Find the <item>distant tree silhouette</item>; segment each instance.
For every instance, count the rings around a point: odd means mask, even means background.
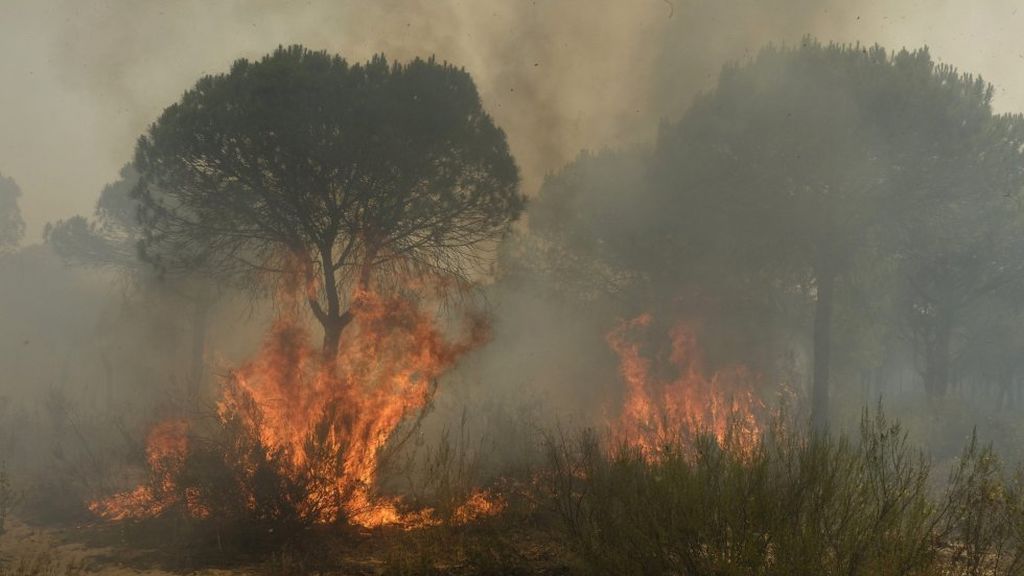
[[[654,269],[669,272],[656,249],[655,239],[645,228],[650,212],[658,209],[649,199],[643,186],[649,159],[647,151],[638,150],[581,152],[576,159],[560,170],[547,176],[536,199],[532,200],[527,212],[530,235],[519,240],[530,245],[529,265],[543,270],[550,277],[553,290],[589,299],[605,296],[637,298],[644,278],[656,283],[650,276]]]
[[[172,276],[158,277],[153,267],[139,258],[139,244],[143,236],[143,229],[138,218],[139,202],[132,195],[139,180],[138,173],[131,164],[126,164],[120,171],[118,180],[104,187],[96,204],[92,220],[80,215],[48,224],[45,229],[45,240],[64,262],[77,266],[113,271],[124,277],[137,292],[149,298],[164,298],[169,295],[176,299],[185,301],[191,309],[191,366],[188,381],[190,394],[199,394],[205,371],[205,352],[210,313],[218,297],[218,291],[211,283],[204,270],[180,271]]]
[[[121,169],[118,180],[104,187],[97,202],[92,221],[80,215],[48,224],[45,230],[46,240],[64,260],[79,265],[91,267],[109,267],[135,274],[140,271],[140,261],[138,257],[138,243],[143,235],[138,218],[138,202],[132,198],[131,194],[138,181],[138,175],[130,164]]]
[[[889,124],[895,138],[905,139],[893,152],[900,170],[894,170],[893,184],[900,205],[891,212],[901,218],[891,226],[899,272],[906,284],[900,308],[922,362],[922,376],[930,398],[943,398],[949,389],[956,350],[961,348],[953,337],[972,323],[969,314],[980,314],[994,321],[988,328],[975,324],[968,332],[978,335],[1000,322],[993,316],[992,304],[1002,311],[994,316],[1013,317],[1024,286],[1024,208],[1020,192],[1024,191],[1024,116],[991,114],[992,87],[978,78],[960,74],[948,67],[936,67],[933,77],[937,87],[931,94],[922,94],[914,110]],[[1005,345],[1017,339],[1009,335],[1004,339],[987,338],[990,354],[1010,354]]]
[[[934,281],[939,290],[975,292],[1020,273],[1018,240],[1019,210],[1007,210],[1022,188],[1022,143],[1018,118],[992,116],[989,104],[991,89],[980,80],[934,64],[926,50],[890,54],[880,47],[822,45],[807,38],[798,48],[766,48],[750,64],[726,67],[716,89],[700,98],[681,121],[661,130],[652,172],[659,206],[667,207],[657,228],[680,257],[712,254],[727,268],[761,276],[761,286],[805,293],[813,302],[813,354],[812,419],[820,429],[828,420],[830,370],[837,287],[849,295],[866,290],[865,260],[877,268],[901,268],[919,293],[931,261],[947,275]],[[944,267],[952,252],[962,253],[964,266]],[[934,384],[945,377],[933,373],[926,379]],[[916,296],[918,310],[924,301]]]
[[[820,428],[827,422],[835,283],[849,271],[854,255],[879,213],[886,190],[883,158],[877,152],[882,146],[867,112],[879,102],[881,89],[892,77],[892,65],[884,49],[834,45],[824,46],[808,39],[796,48],[766,48],[750,64],[725,67],[715,90],[699,98],[678,124],[662,128],[654,168],[659,201],[678,208],[669,212],[676,220],[672,223],[662,220],[662,228],[692,258],[705,260],[710,256],[763,286],[784,286],[807,294],[813,303],[813,357],[812,418]]]
[[[25,233],[25,226],[18,202],[21,192],[16,182],[11,178],[0,175],[0,253],[13,250],[18,246]]]

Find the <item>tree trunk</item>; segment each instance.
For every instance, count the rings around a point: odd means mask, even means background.
[[[323,347],[322,351],[324,360],[329,361],[333,360],[337,353],[340,343],[340,339],[343,328],[341,324],[334,319],[332,319],[324,323],[324,332]]]
[[[310,304],[317,318],[321,323],[324,329],[324,335],[322,352],[323,360],[328,363],[333,363],[336,359],[340,342],[341,334],[354,317],[351,308],[341,313],[341,299],[338,292],[340,287],[334,275],[332,249],[330,245],[326,245],[321,248],[321,262],[324,272],[324,290],[327,306],[324,311],[315,299],[310,298]],[[368,290],[374,263],[377,252],[375,247],[369,245],[364,256],[359,277],[357,281],[357,290]]]
[[[350,322],[353,316],[350,309],[337,317],[326,318],[322,323],[324,331],[322,354],[325,362],[333,362],[336,358],[338,351],[341,336],[345,328]]]
[[[816,267],[817,295],[814,316],[812,405],[811,418],[813,429],[819,433],[827,430],[829,418],[829,386],[831,331],[831,320],[833,305],[833,294],[835,275],[830,266],[826,265]]]

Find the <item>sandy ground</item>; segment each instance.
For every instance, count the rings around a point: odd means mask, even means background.
[[[126,552],[109,547],[88,547],[71,539],[68,529],[52,528],[42,528],[28,525],[16,519],[9,518],[5,526],[6,530],[0,537],[0,576],[67,576],[90,575],[121,576],[170,576],[177,573],[154,569],[142,570],[125,565]],[[250,572],[233,570],[203,570],[189,573],[198,576],[244,576]]]

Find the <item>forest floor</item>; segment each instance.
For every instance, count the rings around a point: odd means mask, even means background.
[[[92,526],[45,527],[29,524],[15,518],[8,518],[4,532],[0,537],[0,576],[74,576],[95,574],[105,576],[168,576],[181,573],[160,568],[159,553],[153,550],[134,549],[116,541],[104,544],[98,542]],[[187,573],[204,576],[227,575],[239,576],[257,573],[250,570],[234,568],[191,570]]]
[[[169,543],[168,537],[155,532],[156,527],[134,524],[92,524],[57,526],[40,526],[9,517],[5,531],[0,537],[0,576],[174,576],[187,574],[197,576],[296,576],[304,574],[369,576],[502,574],[509,575],[564,575],[573,573],[570,561],[556,542],[539,531],[509,530],[507,525],[469,526],[455,530],[448,528],[426,528],[414,530],[381,529],[353,534],[314,534],[300,544],[282,548],[274,553],[257,556],[235,553],[218,554],[208,548],[200,553],[181,544]]]

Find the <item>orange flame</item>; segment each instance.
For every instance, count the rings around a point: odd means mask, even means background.
[[[697,434],[710,434],[722,445],[734,445],[747,452],[759,441],[760,427],[757,417],[761,404],[750,384],[754,379],[748,369],[742,365],[715,372],[708,376],[703,363],[703,351],[698,344],[695,331],[682,322],[670,330],[671,349],[667,355],[650,354],[642,343],[649,335],[653,319],[650,314],[644,314],[630,320],[622,322],[607,334],[606,339],[610,347],[619,357],[620,374],[626,386],[625,397],[621,412],[612,426],[612,436],[615,442],[636,447],[649,456],[656,455],[666,444]]]
[[[469,497],[453,512],[453,522],[458,525],[467,524],[485,517],[492,517],[498,515],[506,509],[507,505],[506,501],[501,496],[485,490],[477,490],[471,493]]]
[[[263,445],[284,455],[290,474],[312,473],[316,485],[301,511],[321,522],[332,522],[344,515],[360,525],[375,525],[398,522],[401,518],[392,502],[371,498],[370,490],[375,480],[380,452],[405,417],[426,404],[430,397],[433,382],[464,353],[478,345],[487,336],[481,323],[474,324],[466,341],[450,343],[441,335],[433,321],[407,300],[385,298],[370,292],[361,292],[355,299],[355,325],[349,328],[333,366],[323,366],[319,351],[310,346],[301,327],[289,318],[279,319],[260,357],[238,370],[225,388],[217,409],[222,419],[245,414],[247,427],[257,432]],[[258,409],[254,412],[240,409],[241,404],[252,401]]]
[[[176,480],[183,467],[188,450],[188,424],[182,419],[162,421],[152,428],[147,436],[146,449],[146,457],[151,476],[151,482],[140,485],[133,490],[120,493],[106,499],[90,503],[89,508],[93,513],[111,520],[119,520],[159,515],[177,502]]]
[[[241,438],[254,438],[265,456],[255,456],[238,446],[225,448],[225,457],[237,457],[236,469],[242,469],[238,491],[253,507],[257,499],[252,487],[261,465],[269,463],[277,473],[303,487],[294,506],[300,517],[320,524],[343,520],[366,527],[397,523],[416,525],[431,523],[429,511],[403,515],[396,499],[377,497],[373,491],[382,451],[405,418],[427,405],[437,381],[462,355],[481,344],[488,336],[486,323],[472,317],[465,338],[451,343],[441,332],[432,318],[409,300],[388,297],[362,290],[353,297],[354,322],[345,331],[337,356],[326,363],[320,350],[312,345],[300,321],[295,298],[274,324],[260,353],[223,382],[216,413],[223,426],[242,430]],[[92,512],[111,520],[157,516],[183,498],[190,514],[200,517],[210,514],[201,488],[178,485],[188,448],[187,437],[165,449],[168,423],[159,424],[149,436],[149,466],[156,483],[91,504]],[[181,421],[171,429],[187,431],[187,425]]]

